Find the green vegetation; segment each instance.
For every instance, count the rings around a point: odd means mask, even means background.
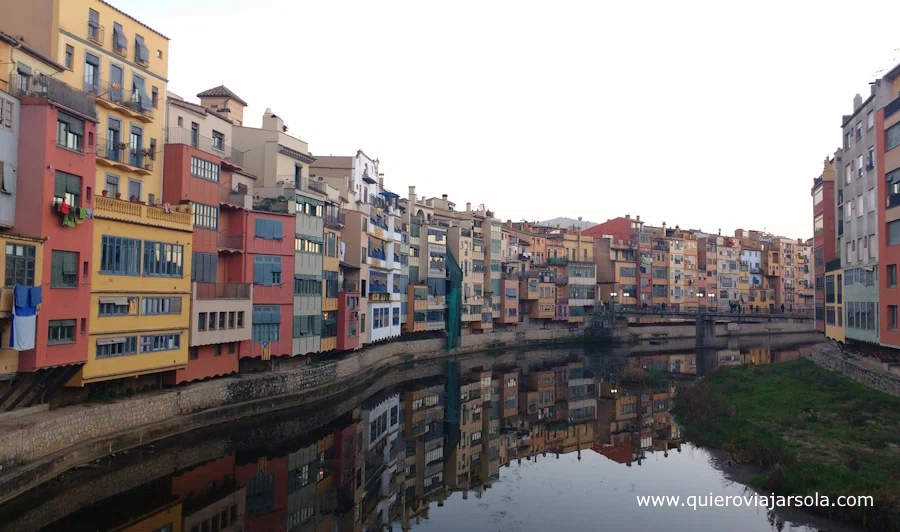
[[[679,388],[675,403],[675,412],[687,438],[698,444],[723,449],[735,459],[756,462],[769,471],[753,480],[761,486],[782,495],[826,494],[833,503],[841,495],[870,495],[874,497],[874,508],[816,508],[834,518],[855,522],[880,530],[900,530],[900,399],[868,388],[818,366],[808,360],[803,359],[787,363],[722,369],[701,381]]]

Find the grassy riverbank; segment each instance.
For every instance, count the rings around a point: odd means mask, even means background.
[[[737,459],[755,462],[767,468],[768,473],[754,479],[759,485],[782,495],[802,495],[818,493],[829,497],[833,503],[841,495],[872,495],[875,500],[874,508],[819,508],[815,510],[841,519],[865,524],[878,530],[900,530],[900,399],[868,388],[824,369],[805,359],[786,363],[723,369],[694,384],[680,387],[675,401],[677,420],[684,425],[684,435],[694,443],[723,449]]]

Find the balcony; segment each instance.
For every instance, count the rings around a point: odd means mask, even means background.
[[[166,129],[166,140],[167,144],[177,144],[186,145],[215,156],[221,159],[226,164],[238,169],[243,167],[243,152],[235,149],[224,143],[224,139],[206,137],[186,128],[176,127],[171,127]]]
[[[144,91],[126,90],[123,83],[111,82],[97,78],[86,76],[83,83],[83,89],[86,93],[97,95],[96,104],[104,108],[117,110],[130,117],[146,122],[151,122],[154,116],[153,103]]]
[[[90,119],[97,121],[97,112],[95,106],[95,98],[57,79],[41,74],[30,76],[21,75],[14,72],[10,77],[10,89],[14,95],[20,98],[34,97],[47,99]]]
[[[390,293],[386,292],[370,292],[368,295],[368,302],[390,302],[392,297]]]
[[[244,248],[244,240],[243,235],[223,233],[218,233],[217,238],[217,246],[220,251],[243,252]]]
[[[190,205],[177,205],[170,208],[168,213],[164,208],[144,205],[104,196],[94,196],[94,217],[183,231],[193,232],[193,220],[192,209]]]
[[[247,186],[243,184],[238,184],[231,187],[223,186],[220,189],[220,204],[223,205],[249,210],[253,208],[252,199]]]
[[[568,263],[568,259],[564,257],[559,258],[555,257],[551,258],[547,258],[547,263],[550,265],[567,265]]]
[[[102,46],[104,44],[105,36],[105,30],[104,26],[88,21],[87,34],[88,40],[93,42]]]
[[[248,300],[251,296],[251,284],[237,283],[196,283],[195,299],[199,300],[222,299],[229,299]]]
[[[325,226],[329,228],[338,230],[343,228],[345,224],[345,215],[342,213],[326,213],[324,220]]]
[[[124,142],[98,137],[96,147],[98,164],[115,168],[123,171],[136,173],[142,175],[150,175],[153,170],[153,161],[149,156],[149,150],[133,150]]]

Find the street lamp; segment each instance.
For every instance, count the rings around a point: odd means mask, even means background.
[[[612,310],[614,311],[615,309],[616,299],[618,295],[618,293],[616,292],[611,292],[610,294],[611,298]]]

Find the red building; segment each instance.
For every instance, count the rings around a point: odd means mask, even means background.
[[[253,284],[252,297],[253,308],[250,352],[240,357],[261,357],[264,361],[274,356],[292,356],[292,337],[294,286],[294,232],[295,218],[293,214],[252,210],[247,213],[244,224],[235,223],[228,229],[236,235],[245,235],[244,243],[246,251],[243,255],[243,272],[247,273]]]
[[[501,279],[502,292],[501,309],[501,314],[498,320],[499,323],[517,324],[519,320],[518,312],[519,306],[519,301],[518,292],[519,288],[517,278]],[[515,276],[514,272],[512,275]]]
[[[878,199],[877,204],[878,243],[879,273],[878,277],[879,289],[879,313],[882,318],[878,320],[880,344],[889,347],[900,348],[900,290],[897,283],[897,266],[900,262],[900,208],[900,194],[894,192],[900,182],[900,171],[900,148],[886,145],[887,137],[891,128],[900,129],[900,97],[876,112],[876,187]]]
[[[359,348],[360,344],[359,316],[360,308],[360,295],[359,291],[352,290],[348,291],[339,291],[338,296],[337,337],[337,350],[354,350]],[[345,286],[345,288],[354,288],[351,286]]]
[[[835,259],[836,252],[835,193],[835,182],[834,161],[830,159],[825,159],[822,176],[815,178],[811,193],[813,199],[814,231],[813,245],[814,249],[815,303],[816,329],[825,332],[825,285],[824,276],[826,263]]]
[[[635,250],[636,276],[637,303],[652,303],[652,295],[650,233],[645,234],[642,238],[643,223],[638,215],[634,220],[628,214],[623,217],[617,217],[582,231],[582,236],[590,236],[596,240],[607,236],[611,237],[614,244],[628,245]],[[648,281],[642,283],[642,279]]]
[[[255,179],[241,171],[242,153],[233,151],[228,145],[232,129],[230,120],[201,106],[170,98],[166,107],[168,124],[178,124],[166,130],[163,201],[170,204],[192,203],[194,210],[194,229],[192,245],[192,281],[190,349],[187,369],[176,370],[175,379],[177,383],[234,373],[238,371],[240,358],[251,354],[251,341],[253,305],[252,296],[253,269],[247,267],[245,239],[253,234],[249,213],[252,203],[249,192]],[[279,247],[286,245],[284,235],[280,233]]]
[[[17,85],[21,106],[19,148],[17,176],[15,233],[44,240],[42,269],[43,287],[41,308],[37,315],[35,349],[20,352],[19,371],[30,372],[53,368],[43,379],[44,385],[50,387],[62,386],[87,360],[91,291],[93,220],[91,216],[95,170],[96,113],[92,97],[49,77],[33,78],[29,75],[28,82]],[[37,82],[43,90],[34,90]]]

